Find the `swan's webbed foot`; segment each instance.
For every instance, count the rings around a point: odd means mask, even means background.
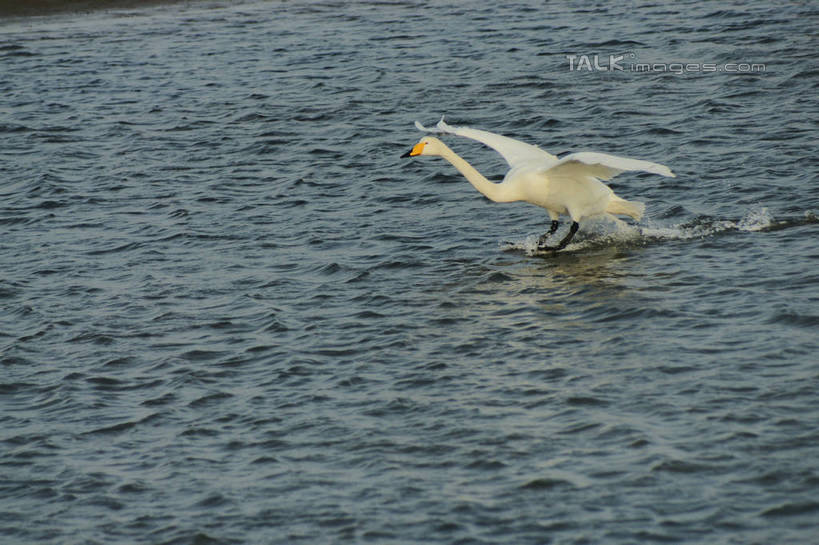
[[[573,221],[567,235],[559,242],[557,246],[549,246],[542,243],[548,234],[541,237],[541,241],[539,241],[538,250],[557,252],[565,248],[573,238],[579,228],[579,222]],[[558,223],[554,220],[552,226],[556,229],[555,224]]]

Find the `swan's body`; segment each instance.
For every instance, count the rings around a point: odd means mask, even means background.
[[[492,183],[436,137],[424,136],[404,157],[423,155],[439,156],[449,161],[478,191],[494,202],[524,201],[546,209],[552,221],[550,231],[540,238],[539,248],[556,251],[565,247],[577,231],[580,221],[586,218],[606,214],[627,215],[639,221],[645,209],[644,203],[625,200],[617,196],[602,180],[608,180],[624,171],[644,171],[671,177],[675,176],[666,166],[651,162],[591,152],[573,153],[560,159],[535,146],[493,133],[466,127],[451,127],[441,120],[434,129],[429,129],[416,122],[416,127],[423,131],[453,134],[476,140],[498,151],[511,167],[501,183]],[[555,247],[545,246],[546,239],[558,229],[558,216],[568,214],[572,220],[571,229],[566,237]]]

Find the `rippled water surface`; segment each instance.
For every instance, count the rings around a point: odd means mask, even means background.
[[[815,3],[696,3],[676,1],[593,8],[587,4],[255,2],[236,4],[200,3],[0,19],[0,530],[4,543],[654,543],[813,543],[819,533],[819,221],[817,10]],[[452,124],[479,127],[540,145],[553,153],[592,150],[662,162],[678,173],[674,179],[642,174],[621,175],[613,185],[620,196],[646,202],[648,215],[638,224],[585,221],[575,242],[557,257],[530,252],[549,223],[545,211],[527,204],[490,204],[440,158],[398,159],[420,136],[412,121],[433,124],[443,113]],[[451,135],[445,142],[497,181],[506,167],[495,151]]]

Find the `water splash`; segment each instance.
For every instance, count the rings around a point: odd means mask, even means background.
[[[774,221],[774,220],[767,208],[760,208],[762,209],[752,211],[747,214],[740,220],[736,226],[737,229],[741,231],[761,231],[770,228]]]
[[[585,221],[575,240],[564,249],[564,253],[605,247],[639,245],[659,241],[704,239],[733,232],[767,232],[805,224],[819,223],[819,218],[812,212],[806,212],[803,217],[776,220],[766,206],[748,211],[744,216],[735,220],[716,219],[708,216],[701,216],[691,221],[681,224],[666,226],[657,225],[650,221],[645,225],[633,225],[612,217],[606,217]],[[504,242],[499,245],[503,251],[522,251],[529,255],[546,254],[538,249],[539,235],[530,235],[520,241]],[[560,240],[561,233],[556,233],[553,240]]]
[[[686,240],[707,238],[722,233],[736,231],[756,232],[768,229],[774,224],[774,219],[767,208],[762,208],[749,211],[739,220],[722,220],[705,216],[701,216],[690,222],[673,226],[663,227],[658,227],[650,224],[641,228],[642,235],[649,239]]]
[[[570,244],[561,252],[565,254],[582,250],[628,244],[639,240],[644,236],[641,227],[632,225],[612,216],[604,216],[584,221],[581,229]],[[503,242],[499,245],[503,251],[522,251],[528,255],[552,254],[538,249],[538,243],[540,236],[532,234],[520,241]],[[562,229],[552,236],[549,243],[556,244],[565,235],[565,231]]]

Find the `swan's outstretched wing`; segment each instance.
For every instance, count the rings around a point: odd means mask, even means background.
[[[667,166],[647,161],[620,157],[596,152],[578,152],[565,156],[552,166],[544,170],[563,176],[593,176],[601,180],[608,180],[625,171],[644,171],[668,177],[676,177]]]
[[[428,132],[443,133],[458,135],[478,141],[492,148],[502,155],[511,168],[532,161],[540,161],[546,164],[551,164],[557,161],[557,157],[535,146],[507,137],[486,131],[464,127],[454,127],[446,124],[442,118],[434,128],[426,128],[416,120],[415,125],[419,130]]]

